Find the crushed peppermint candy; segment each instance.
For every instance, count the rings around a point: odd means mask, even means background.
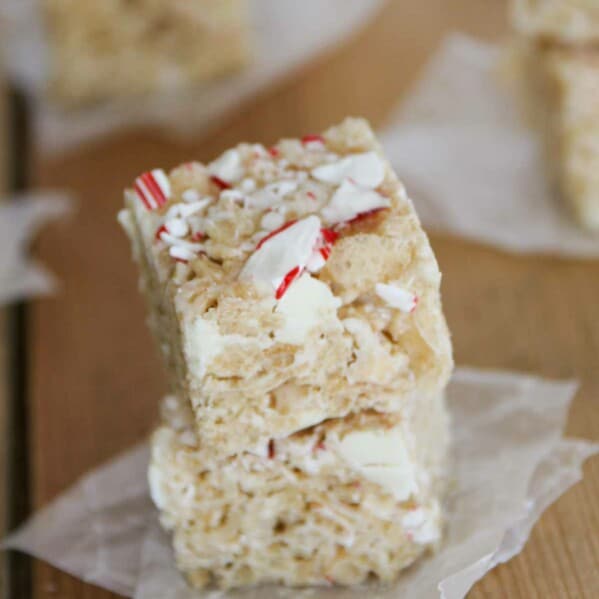
[[[362,214],[371,212],[376,210],[390,207],[391,203],[388,199],[377,192],[362,186],[346,178],[335,192],[329,203],[322,209],[322,215],[325,221],[330,224],[337,224],[352,221]]]
[[[134,185],[135,192],[144,205],[147,210],[155,210],[167,203],[171,195],[171,189],[170,182],[165,172],[161,169],[155,169],[145,173],[136,178]]]
[[[208,170],[214,182],[220,181],[229,187],[243,177],[244,171],[241,156],[238,150],[234,149],[230,149],[223,153],[219,158],[208,165]]]
[[[304,136],[301,140],[301,142],[308,151],[314,151],[323,150],[325,147],[325,139],[320,135],[311,134]]]
[[[416,309],[419,299],[417,295],[403,288],[390,284],[377,283],[375,289],[377,295],[390,306],[403,312],[410,313]]]
[[[249,257],[240,274],[241,280],[248,280],[260,285],[264,285],[275,290],[276,299],[280,299],[289,287],[302,273],[306,268],[322,237],[320,219],[313,214],[301,220],[288,222],[262,239],[253,254]]]
[[[345,180],[350,179],[360,186],[370,189],[375,189],[383,182],[385,174],[385,167],[379,155],[373,151],[364,153],[349,155],[335,162],[317,167],[311,171],[312,177],[319,181],[332,184],[341,185]]]
[[[231,188],[231,184],[230,184],[219,177],[212,175],[210,178],[211,182],[215,185],[222,191],[222,190],[226,190]]]

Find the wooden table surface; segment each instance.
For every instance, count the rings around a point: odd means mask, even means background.
[[[244,105],[215,132],[193,143],[174,143],[157,132],[143,131],[119,134],[64,156],[31,160],[31,171],[34,184],[72,189],[80,198],[79,211],[71,221],[52,226],[41,238],[36,252],[64,283],[58,296],[33,302],[27,311],[29,487],[33,508],[41,507],[94,466],[144,437],[156,421],[157,402],[166,387],[159,361],[144,323],[145,314],[126,240],[114,221],[121,202],[121,190],[140,172],[155,164],[169,167],[190,158],[208,159],[241,139],[271,143],[279,137],[317,131],[349,114],[366,116],[379,126],[390,112],[445,33],[457,29],[495,40],[506,32],[503,0],[397,0],[390,2],[376,20],[352,40]],[[513,369],[558,378],[575,377],[582,382],[568,421],[567,434],[599,440],[599,320],[597,312],[599,293],[599,262],[513,256],[455,239],[432,237],[443,272],[444,305],[453,334],[457,364]],[[585,466],[585,479],[551,507],[541,519],[524,551],[516,558],[488,574],[471,592],[471,598],[502,597],[513,599],[599,597],[599,458]],[[34,562],[30,573],[33,598],[98,599],[115,596],[85,584],[42,563]]]

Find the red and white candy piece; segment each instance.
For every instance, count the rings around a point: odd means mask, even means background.
[[[161,169],[155,169],[145,173],[136,178],[134,185],[135,192],[146,208],[148,210],[155,210],[166,204],[171,195],[171,189],[170,182],[165,172]]]
[[[302,274],[311,258],[321,236],[321,226],[319,217],[312,215],[298,221],[290,221],[261,240],[253,254],[249,257],[240,274],[240,278],[275,290],[275,299],[280,299],[292,283]]]
[[[311,173],[312,177],[319,181],[338,185],[342,183],[347,179],[351,179],[357,184],[365,188],[374,189],[383,182],[385,174],[385,167],[379,155],[373,151],[369,152],[349,155],[335,162],[322,165],[313,169]]]
[[[407,313],[411,313],[416,309],[419,299],[417,295],[403,288],[390,284],[377,283],[375,289],[377,295],[391,307]]]
[[[240,153],[235,149],[230,149],[222,154],[218,159],[209,164],[208,169],[211,176],[211,180],[222,189],[230,188],[232,184],[236,182],[242,178],[244,174],[244,170]]]
[[[323,208],[321,213],[325,221],[329,224],[338,224],[355,220],[361,215],[390,207],[390,200],[373,190],[366,188],[357,184],[352,180],[346,179],[334,193],[329,203]]]
[[[325,148],[325,142],[324,138],[320,135],[314,134],[309,134],[302,137],[301,141],[304,146],[307,150],[321,150]]]

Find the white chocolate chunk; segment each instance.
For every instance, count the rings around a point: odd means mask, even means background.
[[[216,160],[209,164],[208,169],[211,174],[228,183],[232,183],[237,181],[242,178],[244,171],[240,154],[236,149],[232,149],[225,152]]]
[[[411,494],[417,491],[416,471],[406,446],[404,436],[398,427],[390,430],[372,431],[360,431],[347,434],[340,440],[336,449],[338,454],[367,479],[389,490],[398,501],[407,500]]]
[[[333,295],[328,286],[307,274],[304,274],[292,285],[278,303],[275,311],[285,317],[285,323],[282,329],[276,332],[276,339],[281,342],[297,345],[303,344],[308,333],[324,320],[337,322],[338,328],[342,327],[337,318],[336,312],[342,302]]]
[[[375,289],[377,295],[391,307],[398,309],[403,312],[409,313],[414,310],[418,302],[417,296],[413,293],[400,287],[390,284],[377,283]]]
[[[320,234],[320,219],[312,215],[299,221],[265,241],[262,246],[249,257],[240,274],[240,279],[250,281],[259,286],[266,286],[272,289],[277,289],[286,275],[295,268],[304,269],[312,254]]]
[[[346,179],[336,191],[328,204],[322,211],[322,215],[327,224],[335,224],[349,221],[364,213],[383,208],[387,208],[391,205],[389,200],[375,191],[360,186]]]
[[[312,176],[316,179],[323,182],[340,185],[345,179],[351,179],[359,185],[372,189],[376,188],[383,182],[385,173],[384,165],[377,153],[373,151],[365,153],[350,155],[330,164],[320,166],[312,170]]]

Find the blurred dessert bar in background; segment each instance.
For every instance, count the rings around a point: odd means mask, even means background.
[[[222,589],[276,582],[290,586],[357,584],[374,577],[385,582],[394,580],[400,572],[429,550],[434,550],[442,539],[442,506],[448,438],[447,416],[441,394],[415,401],[405,413],[388,415],[366,412],[339,420],[330,420],[277,441],[271,440],[258,452],[216,457],[201,451],[189,404],[170,395],[163,402],[163,423],[153,436],[149,479],[153,500],[160,511],[163,527],[172,532],[176,563],[192,585],[200,588],[212,582]]]
[[[583,227],[599,231],[599,0],[514,0],[512,6],[513,23],[517,34],[516,53],[523,87],[527,96],[527,111],[544,138],[549,170],[553,175],[565,200],[570,204],[573,214]]]
[[[50,52],[50,76],[49,89],[51,96],[64,105],[78,105],[166,90],[171,91],[202,83],[240,68],[248,62],[250,55],[249,16],[246,0],[42,0]]]
[[[133,243],[151,313],[150,323],[164,354],[175,393],[188,400],[195,411],[200,442],[205,447],[228,453],[250,449],[320,422],[369,409],[395,413],[415,398],[437,392],[447,384],[452,365],[450,340],[440,303],[441,272],[409,198],[385,158],[367,122],[350,118],[322,134],[282,141],[273,147],[243,143],[209,164],[187,163],[167,174],[160,169],[143,174],[126,194],[126,206],[120,218]]]

